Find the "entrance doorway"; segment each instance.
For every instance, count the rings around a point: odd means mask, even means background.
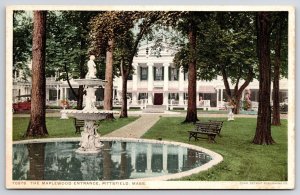
[[[155,93],[154,96],[154,105],[162,105],[163,103],[163,93]]]

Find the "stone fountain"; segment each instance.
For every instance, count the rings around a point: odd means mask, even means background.
[[[96,66],[94,62],[95,56],[91,55],[89,60],[87,66],[88,64],[88,72],[85,77],[85,79],[74,79],[79,85],[83,85],[86,92],[85,97],[85,106],[83,110],[62,110],[61,115],[68,114],[74,117],[79,120],[84,120],[84,130],[81,135],[80,147],[75,151],[78,153],[96,153],[100,152],[103,145],[100,141],[100,134],[97,133],[98,126],[95,124],[97,120],[105,119],[108,114],[115,114],[119,112],[108,110],[98,110],[95,105],[96,99],[95,92],[98,87],[102,87],[106,81],[101,80],[96,78]]]

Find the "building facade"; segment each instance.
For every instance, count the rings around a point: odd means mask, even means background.
[[[138,54],[133,61],[134,72],[130,77],[128,81],[127,88],[129,102],[128,106],[144,108],[148,105],[163,105],[166,109],[171,110],[176,108],[187,109],[188,87],[188,81],[187,72],[184,72],[182,68],[176,68],[173,62],[174,55],[177,50],[164,44],[153,49],[152,45],[146,45],[140,46]],[[208,81],[198,80],[196,89],[197,93],[197,108],[217,110],[224,108],[224,104],[227,100],[224,84],[221,76],[218,76],[214,81]],[[69,87],[66,81],[57,81],[55,76],[46,79],[47,104],[59,106],[62,100],[68,100],[75,105],[76,99]],[[13,102],[24,101],[25,97],[30,97],[31,85],[30,78],[27,82],[21,81],[20,76],[15,73],[13,87]],[[117,107],[121,105],[122,79],[117,77],[114,80],[113,92],[114,106]],[[253,102],[254,107],[257,106],[259,83],[257,80],[253,80],[246,89],[251,92],[250,100]],[[282,102],[288,97],[288,80],[283,78],[280,82],[280,102]],[[103,89],[96,90],[97,104],[101,106],[103,99]],[[72,86],[76,92],[79,86],[74,80],[71,81]],[[229,88],[234,89],[233,84]],[[240,81],[241,86],[244,81]]]

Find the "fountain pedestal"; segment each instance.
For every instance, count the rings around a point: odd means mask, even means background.
[[[81,135],[80,147],[76,151],[77,153],[88,154],[97,153],[101,151],[102,144],[100,141],[100,135],[97,131],[98,127],[95,123],[100,120],[105,119],[108,114],[115,114],[119,112],[108,110],[98,110],[95,105],[96,98],[95,93],[97,87],[102,86],[104,81],[100,79],[74,79],[80,85],[84,85],[86,93],[85,98],[85,106],[83,110],[61,110],[62,115],[64,114],[68,114],[80,120],[84,120],[84,130]]]

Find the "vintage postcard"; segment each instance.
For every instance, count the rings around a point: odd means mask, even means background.
[[[118,6],[81,6],[13,5],[6,7],[6,188],[11,189],[294,189],[295,185],[295,9],[291,6]]]

